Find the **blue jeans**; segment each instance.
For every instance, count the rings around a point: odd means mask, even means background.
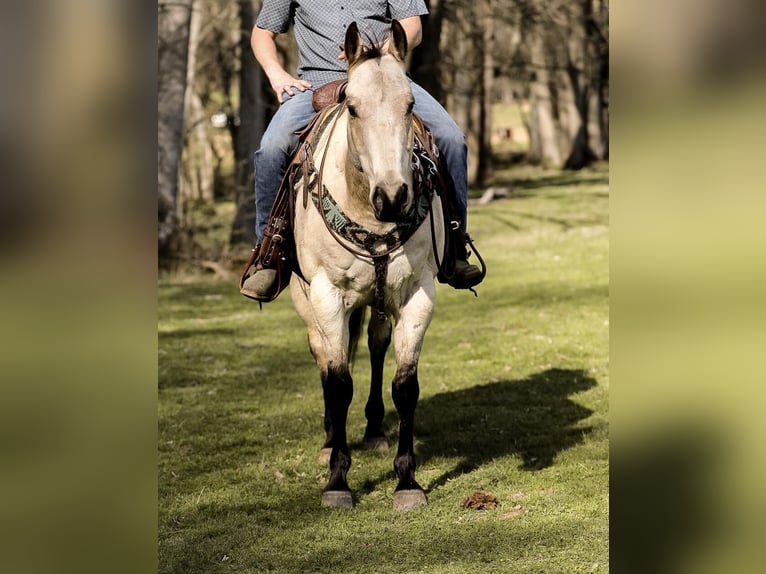
[[[306,126],[314,114],[312,103],[313,91],[300,92],[296,90],[293,97],[284,94],[285,99],[272,119],[262,138],[259,150],[255,152],[256,236],[260,244],[280,184],[298,143],[296,132]],[[456,198],[463,231],[466,225],[467,197],[467,147],[463,133],[445,109],[429,94],[415,83],[411,82],[415,102],[414,111],[421,116],[430,129],[445,160],[456,189]]]

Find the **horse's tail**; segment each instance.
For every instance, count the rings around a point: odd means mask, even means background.
[[[366,316],[366,306],[363,306],[353,311],[349,320],[349,340],[348,359],[350,364],[354,363],[359,340],[361,336],[363,326]]]

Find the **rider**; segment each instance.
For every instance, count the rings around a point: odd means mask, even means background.
[[[362,35],[371,39],[387,38],[391,18],[398,19],[405,31],[409,47],[413,48],[420,43],[422,35],[420,16],[428,12],[423,0],[346,0],[330,3],[317,0],[265,0],[251,35],[252,49],[281,105],[272,119],[255,154],[256,229],[257,241],[261,242],[278,189],[298,142],[295,132],[306,126],[313,115],[312,91],[331,81],[345,78],[347,73],[343,44],[346,29],[350,23],[356,21]],[[463,132],[439,103],[415,82],[410,82],[415,101],[414,110],[428,125],[445,160],[455,188],[455,201],[460,221],[460,239],[455,271],[448,283],[457,288],[473,287],[481,281],[482,275],[478,267],[468,263],[465,242],[467,191],[467,149]],[[299,53],[298,78],[285,71],[278,58],[275,37],[287,31],[292,20]],[[266,298],[274,291],[277,274],[273,269],[261,269],[245,281],[241,290],[253,298]]]

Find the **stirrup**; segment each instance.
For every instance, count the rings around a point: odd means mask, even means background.
[[[479,267],[470,263],[465,259],[456,259],[455,266],[452,274],[448,279],[447,284],[456,289],[469,289],[476,294],[473,288],[483,280],[484,274]],[[457,269],[461,268],[460,273]]]

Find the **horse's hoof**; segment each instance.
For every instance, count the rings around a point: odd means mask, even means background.
[[[380,437],[374,437],[365,439],[365,445],[368,450],[387,451],[389,448],[389,443],[388,439],[384,436]]]
[[[319,458],[319,462],[322,464],[328,464],[330,460],[332,451],[332,448],[326,447],[321,449]]]
[[[341,508],[353,508],[353,502],[352,493],[349,491],[326,491],[322,493],[322,507]]]
[[[425,494],[422,490],[413,489],[409,490],[402,490],[394,493],[394,510],[401,511],[406,511],[427,505],[427,500]]]

